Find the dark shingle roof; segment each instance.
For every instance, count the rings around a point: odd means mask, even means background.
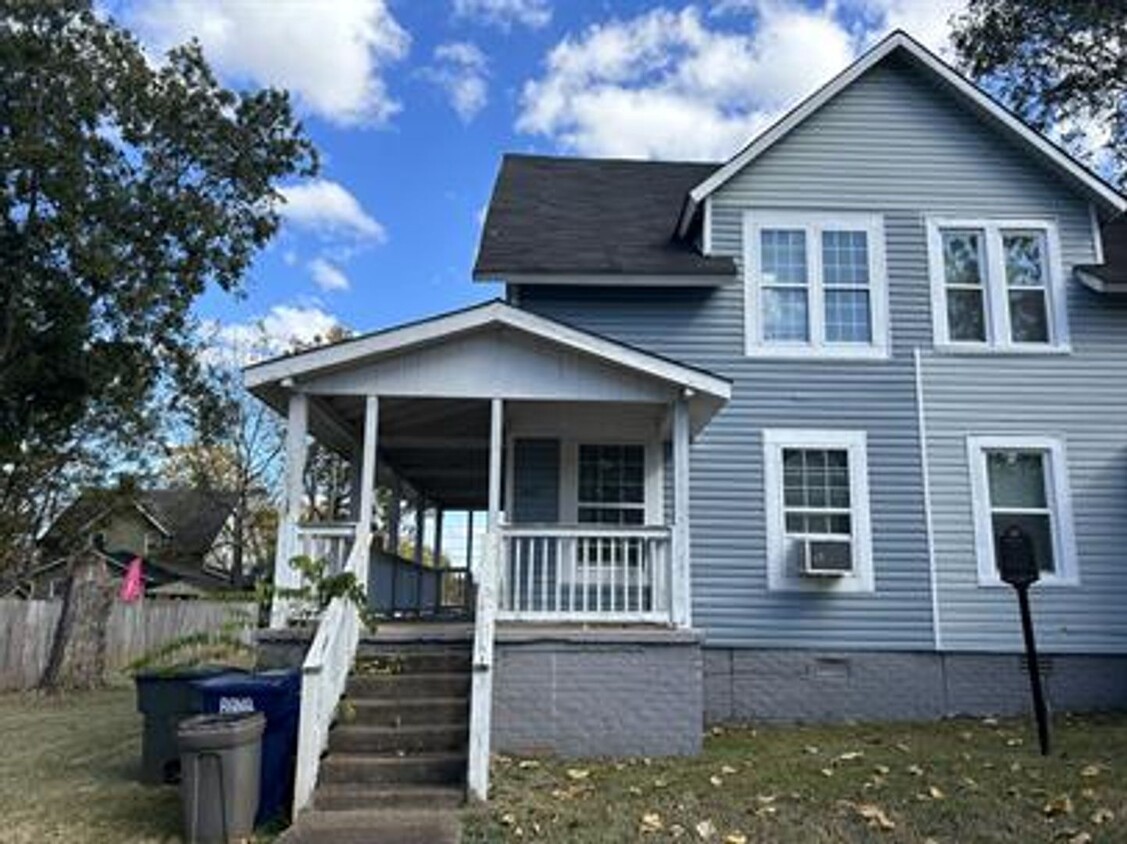
[[[1127,216],[1121,216],[1105,224],[1101,228],[1104,256],[1104,263],[1097,265],[1082,265],[1075,268],[1112,285],[1127,285]]]
[[[509,154],[504,157],[483,229],[474,275],[478,279],[491,279],[511,274],[543,274],[703,276],[734,275],[736,269],[731,258],[705,257],[691,243],[675,239],[675,229],[688,192],[720,166],[715,164],[545,157]]]

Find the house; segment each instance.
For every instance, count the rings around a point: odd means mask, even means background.
[[[505,283],[504,299],[249,367],[247,387],[288,417],[288,508],[279,536],[278,582],[294,577],[283,561],[318,535],[318,526],[297,524],[307,433],[354,459],[355,527],[337,562],[364,577],[369,566],[375,487],[395,486],[418,498],[418,512],[486,511],[485,554],[473,564],[472,678],[469,682],[468,782],[472,794],[486,795],[488,751],[649,754],[694,752],[704,724],[750,720],[895,719],[1022,711],[1028,695],[1016,601],[997,575],[995,539],[1014,524],[1031,540],[1041,576],[1032,601],[1051,702],[1059,710],[1127,705],[1127,519],[1127,199],[908,37],[898,31],[724,162],[705,164],[505,156],[485,221],[474,278]],[[296,806],[307,806],[321,765],[339,783],[330,722],[357,648],[375,647],[342,604],[326,612],[305,661],[306,687],[320,703],[303,705]]]
[[[60,514],[40,541],[41,563],[20,579],[19,590],[31,597],[58,597],[66,583],[68,555],[85,548],[101,554],[112,571],[120,577],[134,557],[142,557],[146,591],[182,597],[199,595],[200,591],[219,589],[231,586],[230,561],[232,552],[225,540],[236,501],[232,494],[219,491],[174,488],[124,491],[86,490]]]

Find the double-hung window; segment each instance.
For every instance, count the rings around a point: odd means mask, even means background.
[[[829,215],[805,212],[753,210],[746,213],[744,227],[746,290],[746,347],[748,355],[781,356],[881,357],[887,355],[888,337],[883,225],[880,215],[847,213]]]
[[[929,258],[932,284],[933,329],[937,346],[968,350],[1041,351],[1067,348],[1067,326],[1063,285],[1059,265],[1059,244],[1055,226],[1048,222],[1024,221],[961,220],[936,218],[928,219]]]
[[[1068,490],[1066,462],[1062,445],[1056,439],[1031,437],[969,437],[968,447],[974,508],[977,560],[980,584],[989,585],[1000,583],[996,555],[999,537],[1015,527],[1029,538],[1044,582],[1072,583],[1076,581],[1075,547]]]
[[[764,432],[765,487],[768,583],[771,589],[835,589],[843,591],[870,591],[873,583],[865,433],[857,431],[768,430]]]

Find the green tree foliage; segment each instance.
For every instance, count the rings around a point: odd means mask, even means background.
[[[998,96],[1032,126],[1044,132],[1058,131],[1068,147],[1091,162],[1096,161],[1122,187],[1127,187],[1127,2],[1123,0],[969,0],[967,10],[953,19],[952,40],[964,70]],[[1090,153],[1092,147],[1103,147],[1094,158]]]
[[[236,93],[219,85],[195,42],[171,51],[158,65],[150,62],[133,36],[93,11],[90,0],[39,3],[0,0],[0,331],[0,549],[19,549],[34,532],[45,505],[76,465],[96,466],[113,450],[136,445],[187,396],[204,390],[190,306],[209,285],[235,293],[253,257],[279,227],[277,180],[316,172],[316,153],[293,114],[287,93],[271,89]]]

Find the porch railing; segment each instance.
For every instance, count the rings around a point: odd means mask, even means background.
[[[313,559],[324,559],[328,561],[330,573],[334,574],[343,571],[352,549],[355,537],[356,527],[355,523],[339,522],[323,522],[319,523],[303,523],[296,526],[296,536],[295,555],[307,556]]]
[[[671,534],[666,527],[605,527],[597,525],[574,526],[510,526],[502,529],[503,543],[498,619],[533,621],[627,621],[670,622]]]
[[[320,758],[327,745],[329,730],[353,664],[361,633],[361,621],[358,609],[352,601],[342,597],[333,599],[320,618],[315,635],[302,666],[302,685],[293,808],[294,816],[309,804],[317,779]],[[364,535],[351,542],[350,551],[344,564],[344,570],[352,572],[360,582],[367,583],[369,536]]]
[[[373,550],[371,557],[371,574],[369,594],[369,605],[373,612],[389,618],[469,618],[473,611],[473,585],[468,567],[428,566],[379,550]]]

